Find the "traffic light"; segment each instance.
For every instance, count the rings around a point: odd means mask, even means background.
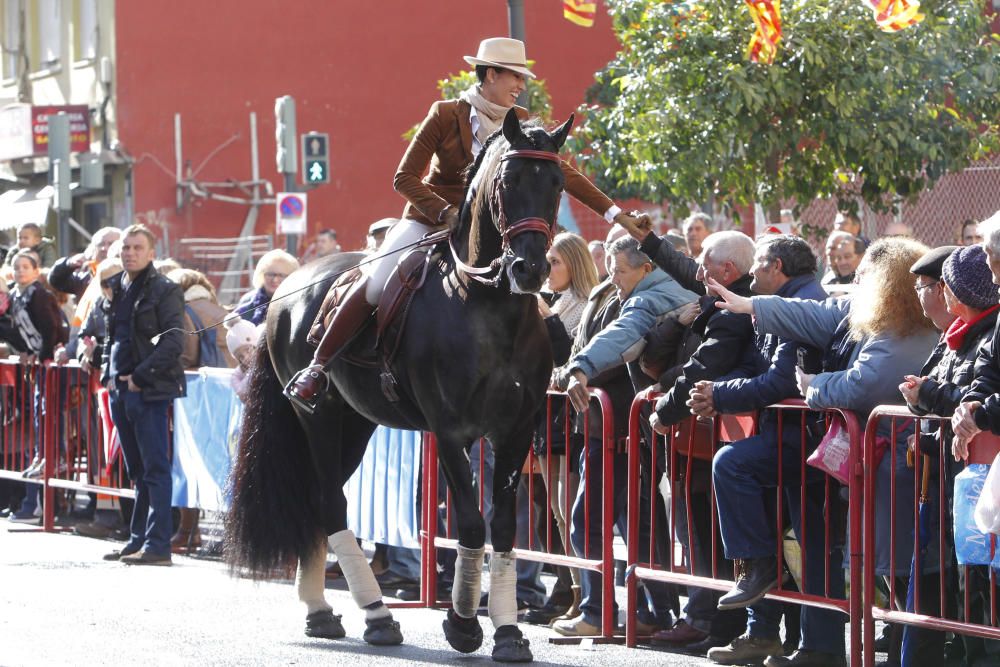
[[[329,171],[329,137],[327,133],[310,132],[302,135],[302,163],[303,181],[307,184],[320,184],[329,183],[330,178]]]
[[[296,140],[297,138],[295,101],[293,97],[286,95],[275,99],[275,116],[276,126],[275,130],[276,144],[276,163],[277,171],[284,173],[295,173],[297,169]]]

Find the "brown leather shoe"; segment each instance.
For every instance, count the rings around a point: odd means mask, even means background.
[[[138,549],[130,550],[127,549],[115,550],[102,556],[102,559],[106,561],[118,561],[125,557],[131,556],[139,551]]]
[[[700,631],[686,623],[684,620],[679,620],[672,628],[654,633],[651,637],[651,644],[659,646],[681,646],[701,641],[708,637],[708,633]]]
[[[172,559],[170,553],[162,555],[153,554],[144,550],[142,550],[132,554],[121,556],[120,562],[130,565],[141,565],[168,566],[172,566]]]

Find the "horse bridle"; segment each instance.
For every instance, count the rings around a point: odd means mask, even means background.
[[[544,234],[546,239],[546,252],[550,248],[553,238],[552,226],[546,219],[535,216],[521,218],[508,226],[502,198],[502,170],[499,170],[494,180],[492,197],[497,207],[497,227],[502,239],[501,254],[487,267],[473,267],[460,260],[453,244],[450,243],[456,266],[473,279],[486,285],[497,286],[502,275],[500,271],[506,256],[511,253],[511,240],[522,233],[537,232]],[[533,149],[513,149],[501,154],[500,163],[512,159],[533,159],[561,163],[561,159],[557,153]],[[498,274],[492,278],[484,277],[494,271]]]

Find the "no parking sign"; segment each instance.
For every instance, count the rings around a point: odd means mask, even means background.
[[[302,234],[306,233],[307,207],[307,193],[276,193],[276,233],[281,234]]]

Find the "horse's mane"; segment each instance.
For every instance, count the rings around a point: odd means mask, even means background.
[[[502,134],[502,129],[499,129],[487,137],[486,141],[474,160],[474,162],[465,169],[465,180],[464,185],[466,192],[471,188],[476,176],[479,172],[482,164],[492,145],[498,140],[506,141]]]

